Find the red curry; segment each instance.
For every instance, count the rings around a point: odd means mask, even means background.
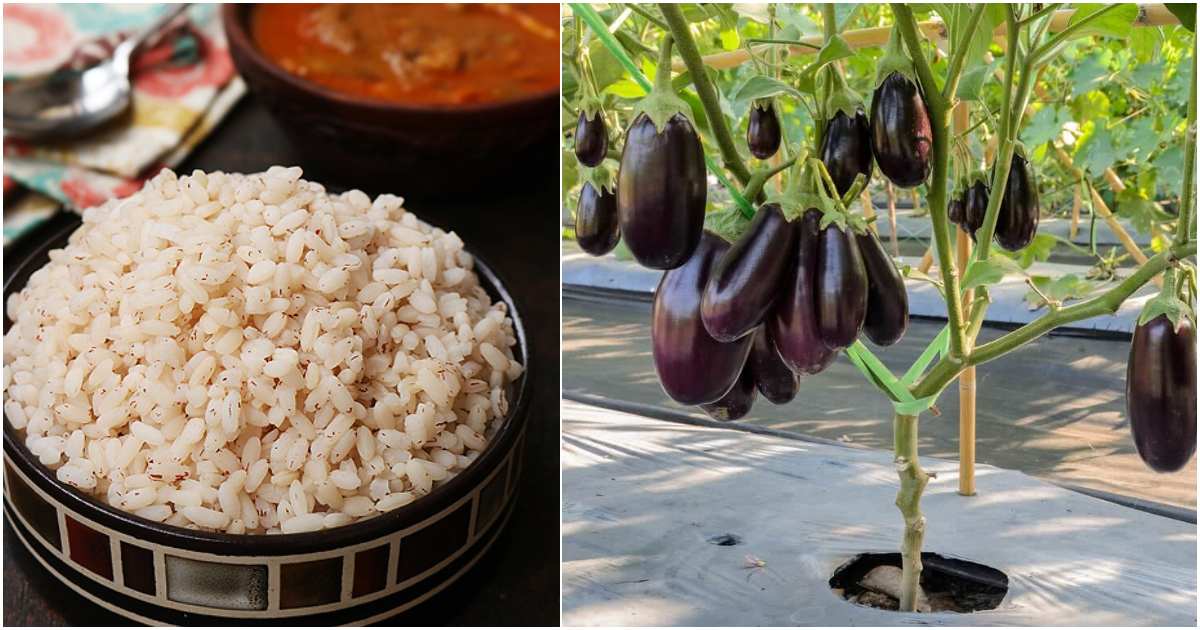
[[[338,4],[262,4],[254,8],[251,22],[253,37],[260,50],[290,73],[341,92],[390,102],[419,105],[455,105],[495,102],[551,90],[558,86],[559,62],[558,31],[559,8],[557,4]]]

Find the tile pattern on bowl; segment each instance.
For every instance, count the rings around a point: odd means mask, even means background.
[[[513,501],[524,448],[524,429],[507,455],[491,474],[460,499],[429,519],[383,538],[314,554],[283,556],[245,556],[227,557],[171,547],[129,536],[80,515],[35,486],[22,472],[5,460],[5,496],[12,511],[36,536],[25,543],[42,545],[57,559],[107,588],[163,608],[233,618],[277,618],[322,613],[351,607],[402,591],[439,571],[462,555],[493,526],[497,516]]]

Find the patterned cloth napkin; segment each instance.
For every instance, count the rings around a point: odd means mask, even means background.
[[[220,21],[218,4],[193,5],[166,34],[141,49],[133,61],[132,113],[119,124],[79,140],[40,145],[5,138],[3,147],[4,199],[4,244],[35,227],[61,204],[76,210],[94,206],[111,197],[131,194],[162,168],[177,166],[246,92],[244,84],[234,71]],[[148,25],[168,8],[160,5],[102,5],[96,4],[18,5],[7,4],[3,6],[5,80],[44,73],[69,65],[80,66],[107,55],[124,37]]]

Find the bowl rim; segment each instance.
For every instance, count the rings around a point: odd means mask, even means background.
[[[409,105],[365,97],[354,96],[328,88],[289,73],[259,50],[247,30],[246,23],[250,12],[259,3],[226,3],[221,6],[221,15],[226,39],[235,62],[240,53],[253,66],[294,90],[347,107],[358,108],[382,114],[392,114],[403,113],[429,115],[477,115],[481,113],[515,110],[557,99],[560,91],[559,87],[521,97],[467,105]]]
[[[525,369],[513,388],[515,396],[495,436],[482,453],[464,470],[412,503],[362,521],[328,529],[302,533],[238,534],[191,529],[149,520],[111,505],[90,494],[58,481],[53,471],[36,460],[3,414],[3,451],[6,462],[20,469],[29,480],[70,510],[119,531],[137,534],[152,542],[207,553],[262,556],[320,552],[376,540],[421,523],[451,508],[477,486],[483,484],[515,448],[527,427],[530,392],[529,366],[531,350],[518,302],[496,270],[477,255],[467,250],[473,259],[473,269],[488,292],[506,304],[517,342],[515,346]],[[4,301],[19,289],[14,286],[18,277],[24,275],[35,259],[65,245],[66,241],[82,224],[81,215],[61,210],[46,221],[63,223],[14,266],[6,265],[3,292]],[[42,230],[34,230],[18,241],[42,235]],[[520,457],[518,453],[509,466],[515,466]],[[418,217],[433,227],[442,227]]]

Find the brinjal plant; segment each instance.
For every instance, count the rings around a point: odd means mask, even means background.
[[[1131,337],[1125,395],[1133,445],[1149,468],[1176,472],[1193,457],[1196,437],[1195,192],[1196,79],[1194,35],[1176,8],[1153,14],[1132,5],[993,4],[887,5],[664,5],[573,4],[563,27],[564,191],[576,189],[575,236],[588,253],[624,256],[662,273],[651,310],[651,351],[658,380],[669,398],[721,420],[737,420],[762,407],[802,399],[809,378],[842,356],[863,374],[867,389],[891,401],[902,567],[899,609],[913,612],[918,601],[926,521],[920,503],[930,477],[919,463],[919,421],[953,382],[1065,325],[1116,312],[1137,291],[1154,286]],[[929,265],[900,264],[885,242],[874,200],[894,187],[915,191],[914,216],[927,223]],[[945,302],[945,327],[901,377],[875,356],[907,342],[910,286],[930,282]],[[990,288],[1006,277],[1023,276],[1044,309],[1023,325],[980,340],[992,299]],[[1082,282],[1080,294],[1059,294],[1034,281],[1028,269],[1060,245],[1105,264],[1106,274]],[[1091,78],[1120,74],[1128,57],[1171,59],[1152,87],[1133,89],[1119,81],[1099,81],[1083,90],[1072,83],[1084,51],[1116,41],[1130,50],[1126,55],[1085,55]],[[1096,247],[1095,231],[1100,223],[1116,232],[1128,254],[1119,261]],[[1073,241],[1038,229],[1050,217],[1070,220]],[[1140,250],[1129,229],[1153,236],[1150,252]],[[1147,25],[1159,27],[1156,37],[1134,36]]]

